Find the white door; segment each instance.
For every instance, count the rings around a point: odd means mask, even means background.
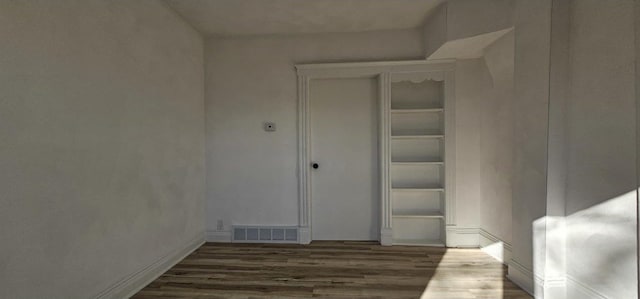
[[[379,235],[379,199],[378,152],[377,95],[378,85],[376,78],[357,78],[355,79],[324,79],[312,80],[310,84],[311,158],[312,163],[317,163],[317,169],[310,165],[311,180],[312,240],[377,240]]]

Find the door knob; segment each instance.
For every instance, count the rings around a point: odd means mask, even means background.
[[[317,169],[319,168],[319,164],[314,162],[313,164],[312,162],[312,168]]]

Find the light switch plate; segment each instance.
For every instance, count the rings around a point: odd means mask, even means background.
[[[276,124],[273,122],[265,122],[264,125],[264,130],[268,132],[271,132],[276,131]]]

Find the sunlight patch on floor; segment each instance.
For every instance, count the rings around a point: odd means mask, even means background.
[[[433,276],[428,283],[420,298],[423,299],[439,299],[454,298],[458,299],[487,298],[497,299],[506,298],[530,298],[525,296],[521,296],[523,292],[511,284],[509,287],[512,294],[506,294],[504,282],[505,278],[506,270],[501,263],[479,249],[448,249],[437,267]]]

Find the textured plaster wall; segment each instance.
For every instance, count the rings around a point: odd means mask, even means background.
[[[449,0],[434,9],[425,21],[423,25],[425,52],[427,58],[446,43],[469,38],[510,28],[513,26],[513,18],[514,0]],[[449,53],[439,53],[442,54],[451,54]]]
[[[491,84],[491,77],[483,58],[459,60],[456,64],[456,168],[455,170],[456,181],[456,219],[458,227],[469,228],[479,228],[481,216],[479,212],[481,208],[482,180],[481,182],[482,171],[484,161],[481,157],[482,149],[482,111],[489,93]]]
[[[204,168],[203,41],[197,33],[158,1],[0,1],[0,181],[0,298],[91,298],[123,278],[140,270],[173,251],[204,236]]]
[[[546,215],[546,183],[549,71],[549,52],[551,0],[537,1],[519,0],[515,2],[514,19],[515,26],[514,89],[513,117],[514,121],[514,174],[512,180],[513,195],[512,208],[512,236],[513,262],[529,271],[534,269],[534,259],[533,228],[534,222]],[[510,265],[510,275],[512,270]]]
[[[205,52],[206,57],[207,171],[207,230],[217,230],[217,220],[222,220],[226,231],[234,224],[298,225],[297,156],[297,84],[294,64],[301,63],[396,60],[419,59],[423,57],[422,38],[419,30],[401,30],[364,33],[245,37],[235,38],[211,38],[207,40]],[[263,121],[274,121],[277,127],[277,132],[265,132],[262,128]]]
[[[453,0],[439,6],[426,21],[423,28],[425,51],[430,60],[434,57],[449,57],[458,59],[456,67],[456,188],[458,227],[481,228],[507,243],[511,243],[511,228],[515,146],[514,127],[516,120],[513,116],[514,110],[514,34],[513,30],[514,8],[514,0]]]
[[[512,197],[513,193],[512,182],[513,178],[514,136],[514,118],[513,114],[514,104],[513,94],[514,52],[514,33],[510,32],[485,49],[484,61],[491,76],[487,93],[481,107],[481,150],[480,155],[482,162],[479,180],[481,182],[480,227],[505,242],[510,244],[512,240],[511,222],[512,218]]]
[[[567,146],[566,225],[568,299],[584,296],[573,282],[580,283],[609,298],[637,298],[637,278],[636,207],[637,203],[636,184],[636,103],[634,63],[635,59],[634,36],[634,1],[628,0],[605,3],[594,0],[571,1],[571,7],[569,72],[571,81],[566,113]]]
[[[456,191],[458,226],[481,228],[507,243],[511,243],[513,155],[514,151],[513,84],[514,34],[509,33],[485,49],[485,54],[482,58],[458,60],[456,68]]]

